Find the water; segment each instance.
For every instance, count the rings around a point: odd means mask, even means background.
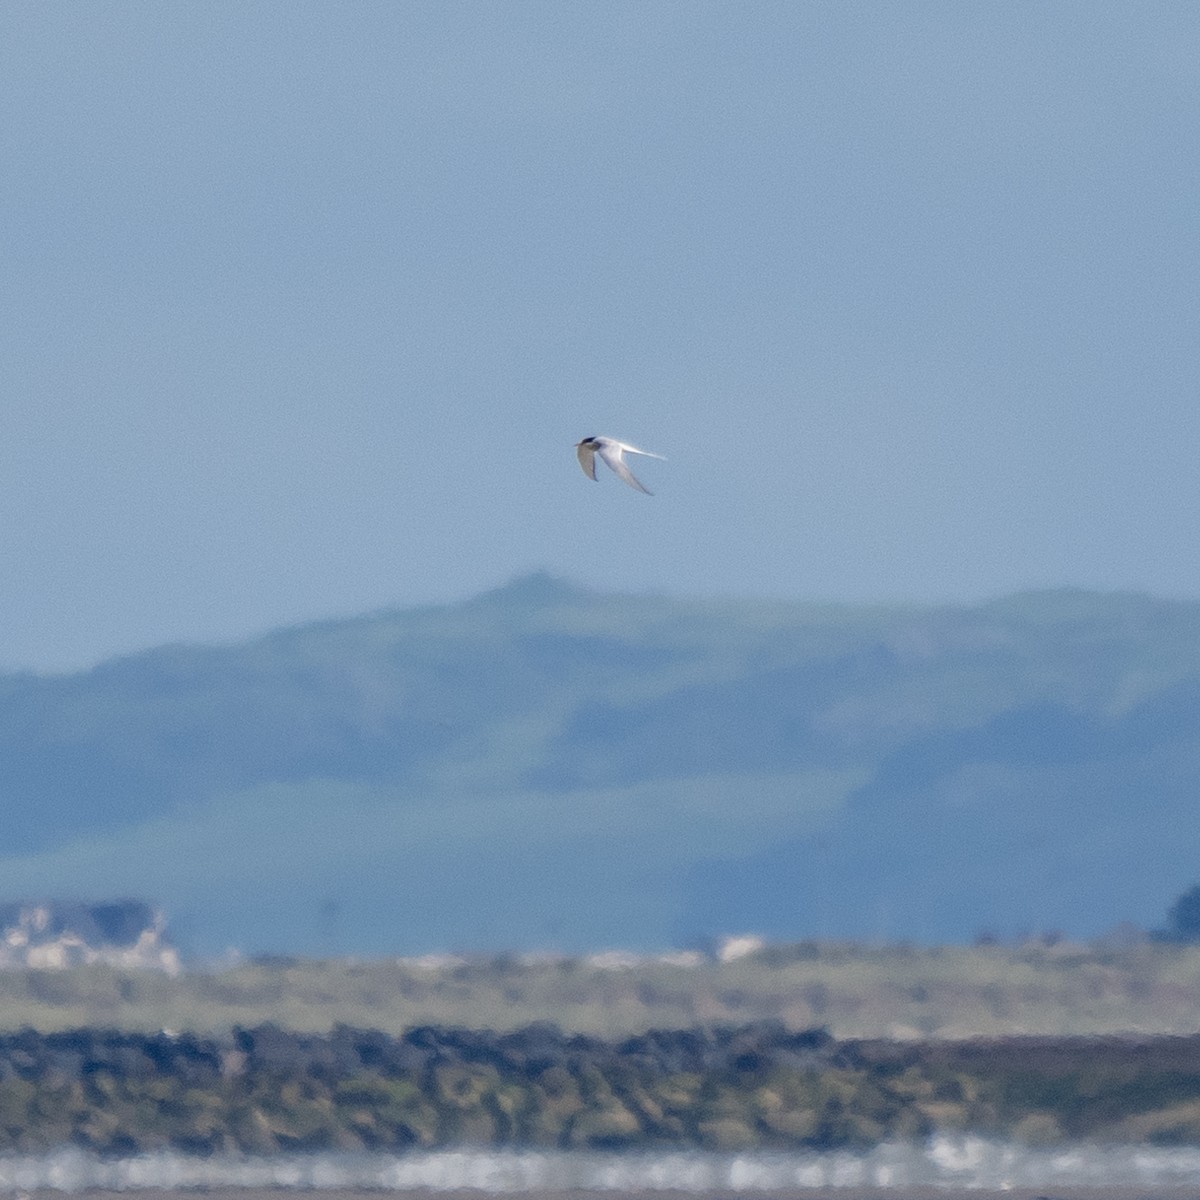
[[[111,1161],[71,1148],[43,1156],[0,1156],[0,1193],[164,1190],[213,1188],[370,1189],[401,1191],[473,1189],[499,1195],[538,1191],[587,1190],[621,1192],[655,1191],[731,1193],[812,1188],[879,1189],[937,1188],[952,1191],[1073,1188],[1193,1188],[1200,1192],[1200,1147],[1088,1146],[1033,1148],[978,1137],[942,1135],[918,1145],[891,1143],[860,1152],[706,1154],[693,1152],[618,1154],[480,1149],[393,1154],[331,1153],[270,1157],[195,1157],[168,1151]]]

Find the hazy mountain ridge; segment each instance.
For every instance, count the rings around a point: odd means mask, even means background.
[[[746,926],[784,937],[820,935],[963,937],[984,926],[1064,927],[1085,934],[1121,919],[1150,920],[1200,874],[1200,820],[1193,813],[1200,758],[1200,604],[1071,591],[1028,594],[970,607],[897,608],[608,596],[534,575],[464,603],[314,623],[228,647],[163,647],[65,677],[9,677],[0,684],[0,795],[8,817],[0,865],[21,893],[150,894],[209,946],[233,939],[219,906],[238,907],[250,948],[415,950],[445,946],[657,944]]]

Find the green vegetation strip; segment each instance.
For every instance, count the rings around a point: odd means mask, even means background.
[[[837,1041],[820,1031],[794,1032],[770,1024],[652,1032],[618,1042],[564,1033],[545,1023],[505,1034],[439,1027],[414,1028],[402,1037],[342,1027],[324,1035],[302,1034],[267,1025],[219,1037],[84,1030],[47,1034],[25,1031],[0,1037],[0,1151],[34,1153],[71,1143],[111,1156],[169,1148],[196,1154],[482,1146],[587,1148],[828,1149],[923,1137],[938,1129],[968,1130],[1045,1144],[1083,1139],[1183,1144],[1200,1142],[1200,1037],[1148,1039],[1016,1039],[943,1042]]]

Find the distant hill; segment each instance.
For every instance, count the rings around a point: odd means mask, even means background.
[[[1050,929],[1088,937],[1124,920],[1153,925],[1200,871],[1200,604],[1074,591],[1031,593],[971,607],[866,607],[601,595],[537,574],[458,605],[386,612],[279,631],[239,646],[168,646],[67,676],[0,678],[0,874],[7,897],[148,895],[168,910],[177,940],[195,952],[386,953],[446,949],[662,947],[747,929],[777,938],[841,936],[949,940]]]

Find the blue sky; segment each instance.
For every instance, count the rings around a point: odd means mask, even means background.
[[[0,305],[0,666],[63,670],[162,641],[233,639],[282,623],[466,596],[538,567],[611,589],[853,600],[970,600],[1022,588],[1068,585],[1199,596],[1200,290],[1200,10],[1190,3],[852,3],[398,3],[212,2],[201,4],[7,2],[0,11]],[[638,469],[656,496],[582,477],[571,446],[592,432],[625,438],[669,457]]]

